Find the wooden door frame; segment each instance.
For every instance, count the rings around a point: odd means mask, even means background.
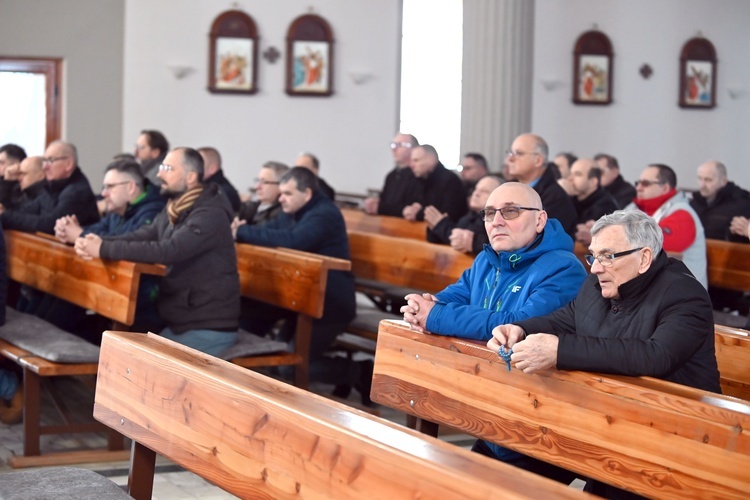
[[[45,146],[61,137],[62,99],[60,95],[61,90],[62,64],[62,58],[12,57],[0,57],[0,72],[17,72],[45,74],[46,112],[46,129]]]

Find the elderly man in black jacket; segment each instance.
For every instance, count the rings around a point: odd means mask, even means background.
[[[202,184],[203,159],[196,150],[189,148],[178,148],[169,152],[160,166],[158,177],[162,181],[161,194],[169,199],[166,208],[156,216],[153,223],[125,235],[102,238],[92,233],[76,240],[75,247],[80,257],[164,264],[168,267],[167,275],[160,282],[157,306],[160,314],[167,326],[160,335],[212,355],[218,355],[236,343],[239,324],[240,288],[236,252],[231,227],[233,212],[228,200],[216,184]]]
[[[488,346],[496,350],[503,346],[514,350],[511,359],[515,367],[528,374],[547,369],[581,370],[632,376],[650,376],[713,392],[720,393],[719,374],[715,356],[713,319],[710,301],[706,291],[681,261],[668,257],[662,249],[663,233],[654,220],[641,211],[617,211],[599,219],[591,229],[592,239],[586,259],[592,273],[582,286],[576,299],[566,306],[548,315],[496,327]],[[514,452],[500,458],[523,467],[530,464],[532,470],[539,462]],[[617,489],[592,482],[588,491],[610,498],[619,494]],[[571,473],[568,477],[556,476],[558,480],[570,481],[575,476]]]
[[[62,141],[54,141],[47,148],[42,162],[46,180],[46,188],[33,200],[14,210],[7,210],[0,206],[1,219],[4,229],[14,229],[26,232],[41,232],[53,235],[56,220],[66,215],[75,215],[80,223],[84,225],[92,224],[100,219],[94,194],[87,179],[78,166],[77,150],[73,144]]]

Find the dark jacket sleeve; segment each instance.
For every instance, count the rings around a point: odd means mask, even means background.
[[[452,221],[449,217],[445,217],[432,229],[427,229],[427,241],[429,242],[443,244],[450,244],[450,235],[452,230],[456,227],[456,223]]]
[[[54,235],[54,225],[58,218],[68,215],[76,215],[83,224],[89,223],[91,208],[86,203],[93,203],[93,210],[96,210],[95,199],[90,191],[86,192],[83,185],[77,184],[72,184],[60,192],[57,203],[52,203],[48,194],[43,194],[38,197],[18,210],[5,211],[2,215],[3,226],[7,229],[16,229],[26,232],[41,232]]]
[[[278,217],[264,226],[250,225],[240,226],[237,232],[237,242],[253,244],[263,246],[276,246],[314,252],[320,241],[324,241],[329,238],[334,238],[337,228],[335,224],[331,224],[326,211],[314,210],[305,216],[304,221],[294,224],[290,216]]]
[[[196,208],[190,218],[185,222],[174,227],[173,232],[169,238],[158,239],[158,225],[166,222],[160,221],[143,226],[136,231],[125,235],[104,239],[101,250],[102,258],[117,260],[128,260],[136,262],[157,263],[169,265],[188,260],[207,251],[215,246],[214,238],[220,237],[221,232],[226,230],[226,224],[217,224],[215,220],[227,216],[222,210],[208,206]],[[157,215],[157,219],[166,218],[168,214],[164,211]]]

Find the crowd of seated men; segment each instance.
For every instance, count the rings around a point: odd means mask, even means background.
[[[415,330],[487,340],[495,347],[507,348],[514,365],[528,373],[547,368],[596,370],[631,375],[651,375],[710,390],[719,390],[713,345],[711,307],[741,307],[743,295],[707,288],[705,238],[748,242],[750,194],[728,180],[726,166],[714,160],[698,166],[699,192],[681,192],[675,171],[665,164],[646,164],[634,186],[622,179],[616,157],[605,153],[588,158],[562,152],[552,163],[545,139],[532,133],[520,134],[507,149],[501,173],[493,174],[481,153],[466,153],[458,173],[445,168],[434,146],[419,143],[413,135],[398,132],[390,145],[395,163],[378,196],[363,200],[365,212],[427,222],[427,239],[479,257],[460,281],[437,294],[408,295],[400,311]],[[139,135],[133,155],[119,155],[106,167],[103,188],[98,199],[79,166],[76,146],[62,140],[51,143],[41,157],[27,157],[22,148],[11,144],[0,147],[0,220],[5,229],[48,233],[73,246],[80,257],[165,264],[168,274],[143,287],[138,300],[137,326],[215,356],[234,345],[240,327],[259,335],[276,334],[289,341],[295,319],[284,311],[240,298],[235,242],[291,248],[349,260],[349,245],[344,220],[334,202],[335,191],[318,176],[321,161],[311,153],[302,153],[291,168],[281,162],[267,162],[258,170],[252,197],[241,196],[223,174],[221,156],[215,147],[170,147],[163,133],[146,129]],[[354,387],[368,405],[373,362],[328,356],[328,349],[356,314],[354,278],[350,271],[331,271],[322,318],[314,322],[310,360],[311,379],[333,384],[340,393]],[[83,315],[70,304],[24,289],[16,307],[78,333],[83,329],[70,321]],[[568,482],[569,472],[550,468],[502,448],[477,443],[477,451]],[[0,420],[18,403],[20,390],[0,372],[0,397],[9,402],[0,407]],[[619,360],[606,366],[578,361],[575,354],[597,346],[604,361]],[[575,240],[589,248],[590,275],[572,253]],[[682,324],[681,340],[659,320],[669,312],[671,324]],[[596,303],[596,319],[575,307],[583,299],[585,308]],[[657,351],[642,353],[645,338]],[[667,252],[681,253],[681,262],[667,257]],[[632,322],[624,339],[616,332]],[[88,338],[96,343],[96,329]],[[640,365],[628,361],[638,355]]]

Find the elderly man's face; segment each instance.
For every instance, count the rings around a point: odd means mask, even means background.
[[[280,192],[279,181],[273,169],[269,168],[261,168],[261,169],[255,182],[255,193],[258,200],[262,203],[272,204],[278,200]]]
[[[394,138],[391,144],[392,153],[395,163],[400,167],[407,167],[410,162],[411,154],[413,147],[411,143],[411,139],[409,136],[402,134],[397,134]]]
[[[543,158],[536,150],[536,142],[532,136],[525,134],[516,138],[511,146],[507,160],[509,167],[509,172],[512,178],[517,179],[521,182],[528,183],[537,178],[541,173],[540,167],[543,165]]]
[[[605,227],[594,236],[588,250],[595,257],[602,256],[603,260],[611,265],[605,266],[595,259],[590,271],[597,276],[601,289],[601,293],[604,298],[613,299],[619,299],[619,286],[633,279],[650,267],[650,260],[644,269],[644,258],[643,254],[646,248],[630,254],[611,259],[605,257],[635,248],[628,243],[623,226],[616,225]]]
[[[62,144],[57,143],[52,143],[47,148],[45,152],[45,157],[43,161],[43,167],[45,174],[47,180],[52,181],[60,179],[65,179],[71,176],[75,167],[75,162],[70,151]]]
[[[712,201],[719,189],[727,185],[727,179],[721,176],[716,166],[712,163],[706,163],[698,166],[697,175],[700,194],[705,198]]]
[[[541,210],[521,210],[517,218],[509,220],[504,219],[500,211],[496,212],[493,219],[484,221],[491,247],[497,252],[511,252],[530,245],[546,225],[547,213]],[[533,190],[527,186],[517,183],[507,183],[500,186],[490,194],[485,209],[500,209],[506,207],[518,206],[541,209],[541,202]]]
[[[490,194],[501,185],[500,181],[494,177],[489,176],[482,178],[478,181],[472,194],[469,200],[469,206],[471,210],[478,211],[486,207]]]

